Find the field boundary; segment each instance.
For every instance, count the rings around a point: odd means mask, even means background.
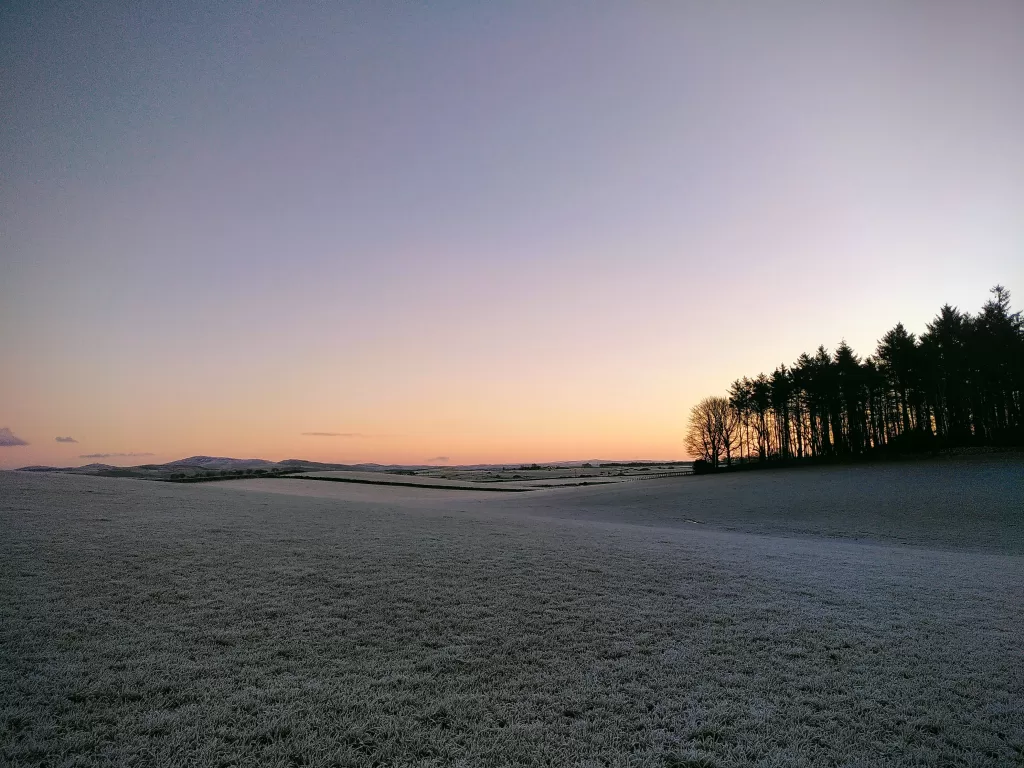
[[[687,470],[669,471],[626,477],[618,482],[626,482],[642,480],[658,479],[670,477],[689,476],[696,474],[691,468]]]
[[[283,479],[309,480],[346,483],[424,488],[429,489],[473,491],[506,493],[514,493],[531,492],[533,488],[476,487],[408,482],[404,481],[374,480],[358,478],[318,477],[299,475],[289,475]]]

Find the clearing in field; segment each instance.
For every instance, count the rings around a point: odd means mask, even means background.
[[[191,485],[74,476],[0,473],[0,762],[13,765],[623,765],[635,766],[1020,764],[1024,759],[1024,471],[1018,460],[968,461],[678,478],[501,493],[289,479],[247,480]]]

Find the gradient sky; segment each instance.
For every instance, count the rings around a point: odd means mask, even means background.
[[[919,333],[944,301],[975,312],[997,281],[1024,296],[1024,2],[808,2],[550,2],[324,3],[4,3],[0,14],[0,423],[30,445],[0,448],[0,466],[89,463],[91,454],[152,453],[99,459],[127,465],[197,454],[415,463],[446,456],[451,463],[589,458],[680,457],[687,410],[698,398],[844,336],[863,355],[898,320]]]

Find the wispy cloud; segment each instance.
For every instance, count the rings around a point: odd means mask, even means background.
[[[26,441],[13,434],[9,428],[5,427],[0,428],[0,447],[8,447],[29,445],[30,444]]]
[[[446,456],[438,456],[430,458],[424,460],[428,463],[436,462],[439,463],[446,463],[450,461],[450,457]]]
[[[303,432],[302,435],[305,436],[330,437],[351,438],[361,438],[366,436],[360,433],[350,433],[328,432]]]
[[[63,437],[57,436],[54,440],[59,443],[77,443],[77,440],[70,436]]]
[[[119,452],[117,453],[96,453],[79,455],[79,458],[92,458],[96,459],[101,458],[141,457],[152,456],[156,454],[149,452],[131,452],[123,453]]]

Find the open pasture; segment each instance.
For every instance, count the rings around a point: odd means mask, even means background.
[[[1024,761],[1024,476],[1015,460],[977,460],[656,480],[505,494],[278,479],[183,485],[76,476],[0,473],[0,763],[15,765],[619,766],[1006,765]]]

